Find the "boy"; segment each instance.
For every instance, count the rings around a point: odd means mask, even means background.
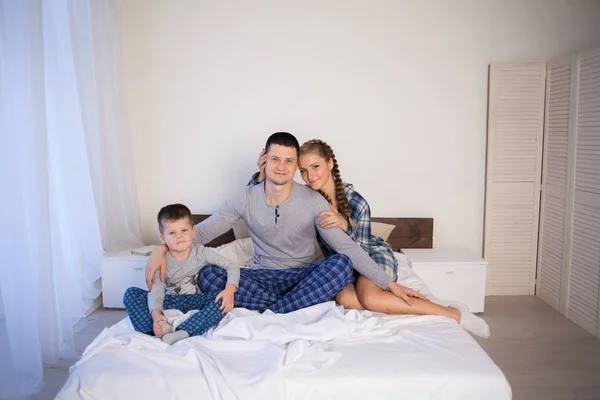
[[[128,288],[124,295],[124,303],[135,330],[144,333],[162,337],[163,342],[170,344],[190,336],[202,335],[211,327],[217,325],[225,313],[233,309],[234,295],[239,283],[240,269],[238,265],[201,245],[192,245],[195,234],[191,213],[185,205],[173,204],[163,207],[157,216],[161,241],[169,248],[166,255],[167,265],[166,282],[162,282],[157,272],[150,292],[134,287]],[[227,284],[222,292],[203,293],[198,286],[197,277],[201,268],[209,264],[217,265],[227,271]],[[191,310],[200,310],[181,324],[175,330],[163,313],[163,307],[169,309],[177,309],[185,313]]]

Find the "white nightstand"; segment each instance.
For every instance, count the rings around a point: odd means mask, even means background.
[[[443,300],[456,301],[467,305],[471,312],[484,312],[486,281],[487,262],[471,251],[460,248],[435,248],[433,249],[402,249],[406,256],[414,272],[425,281],[433,295]]]
[[[148,256],[132,255],[129,249],[118,253],[105,253],[102,266],[102,292],[103,306],[107,308],[124,308],[123,301],[123,295],[126,289],[130,287],[138,287],[147,290],[145,278],[145,267]]]

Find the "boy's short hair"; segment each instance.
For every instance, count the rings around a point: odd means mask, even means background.
[[[193,221],[191,212],[187,206],[180,204],[172,204],[161,208],[159,212],[157,217],[159,228],[160,233],[163,234],[163,222],[176,221],[182,219],[188,219],[191,225],[193,226]]]
[[[276,132],[269,137],[266,143],[265,147],[265,151],[268,152],[271,145],[273,144],[280,145],[286,147],[292,147],[296,149],[297,157],[298,159],[299,155],[299,150],[300,148],[298,140],[291,134],[287,132]]]

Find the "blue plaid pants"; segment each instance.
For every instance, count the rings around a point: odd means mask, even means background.
[[[351,282],[352,274],[352,264],[349,258],[343,254],[335,254],[316,264],[307,266],[280,270],[260,268],[242,268],[238,290],[235,296],[235,306],[263,312],[268,308],[275,313],[287,313],[316,304],[333,299],[335,295]],[[198,280],[200,288],[204,291],[219,291],[224,289],[227,280],[226,271],[217,266],[209,265],[201,269]]]
[[[190,336],[196,336],[204,334],[210,328],[217,325],[224,316],[219,309],[222,301],[216,302],[214,301],[218,291],[213,293],[173,295],[165,295],[163,306],[164,309],[177,309],[184,313],[193,310],[200,310],[178,326],[176,330],[186,330]],[[135,287],[130,287],[125,292],[123,301],[131,321],[136,331],[153,335],[153,322],[148,305],[147,299],[148,291]]]

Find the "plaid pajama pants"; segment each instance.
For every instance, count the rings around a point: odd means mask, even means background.
[[[163,306],[164,309],[177,309],[184,313],[194,310],[200,310],[177,327],[176,330],[186,330],[190,336],[196,336],[204,334],[210,328],[217,325],[224,316],[219,309],[222,301],[216,302],[214,301],[218,291],[214,293],[191,294],[175,295],[165,295]],[[126,290],[123,301],[131,321],[136,331],[153,335],[153,322],[148,305],[147,299],[148,291],[135,287],[131,287]]]
[[[307,266],[280,270],[260,268],[242,268],[238,291],[235,296],[235,306],[263,312],[268,308],[275,313],[287,313],[333,299],[335,295],[351,282],[352,274],[352,264],[349,258],[342,254],[337,254],[327,258],[319,263]],[[200,288],[204,291],[221,291],[225,286],[227,278],[225,270],[217,266],[207,265],[201,269],[198,280]]]

